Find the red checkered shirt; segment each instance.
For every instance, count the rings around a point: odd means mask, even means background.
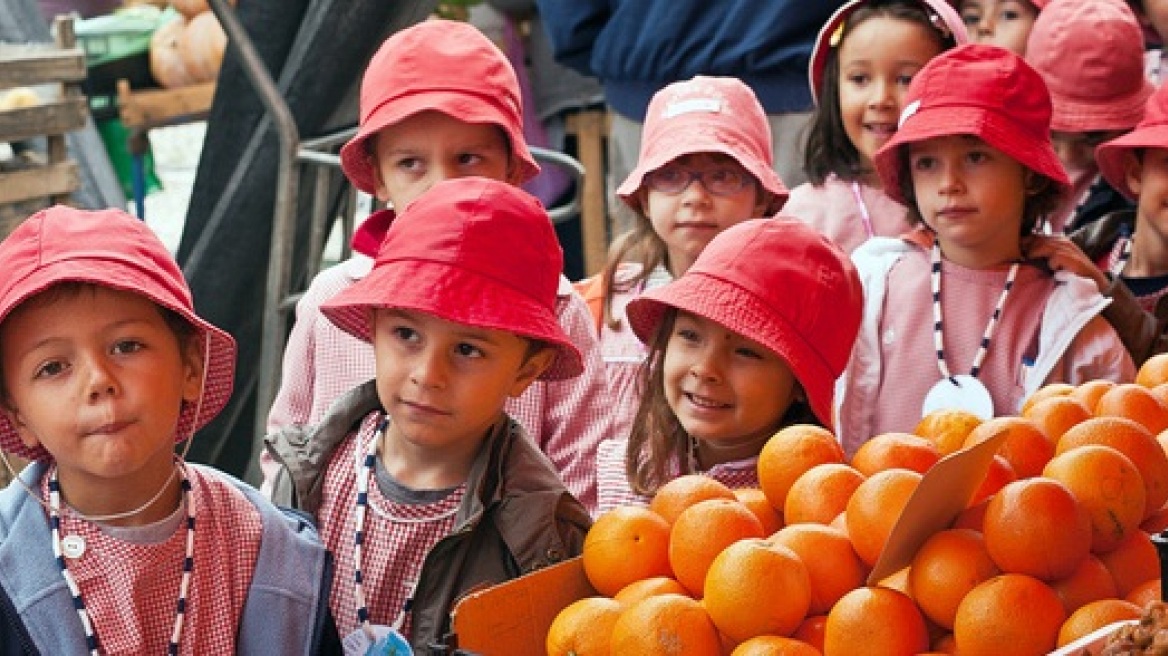
[[[371,623],[392,626],[417,582],[426,556],[432,547],[454,528],[457,510],[465,494],[465,483],[437,502],[413,505],[392,502],[384,496],[376,482],[376,476],[370,471],[369,508],[365,514],[362,564],[363,588]],[[358,444],[362,457],[375,433],[381,413],[371,413],[363,422],[357,433],[351,435],[338,447],[325,472],[321,506],[316,515],[325,546],[336,556],[336,567],[330,605],[340,633],[344,637],[358,628],[354,557],[357,478],[360,468],[357,461]],[[379,514],[376,509],[398,518],[408,518],[409,522],[396,522]],[[407,613],[401,632],[408,637],[411,623]]]
[[[78,519],[66,510],[61,513],[61,538],[72,535],[84,537],[86,548],[78,559],[68,559],[68,566],[77,583],[94,626],[102,654],[165,654],[174,625],[186,540],[185,510],[173,535],[157,544],[135,544],[109,536],[93,523]],[[259,513],[234,485],[201,468],[187,467],[196,524],[192,578],[181,642],[181,654],[234,654],[237,631],[259,551],[262,528]],[[42,483],[42,492],[47,499],[47,478]]]
[[[505,411],[522,425],[551,461],[571,493],[591,511],[596,507],[595,456],[597,444],[610,434],[607,388],[590,312],[581,298],[562,277],[556,309],[560,325],[583,356],[584,373],[566,381],[536,381],[520,397],[507,400]],[[368,274],[372,260],[359,255],[319,274],[297,305],[296,318],[284,355],[281,388],[269,414],[268,428],[317,424],[334,400],[352,388],[375,377],[375,360],[371,345],[339,330],[320,311],[320,305]],[[261,468],[269,481],[278,469],[266,451],[261,456]]]
[[[627,439],[613,439],[606,441],[599,446],[597,457],[598,513],[603,513],[615,507],[623,505],[647,506],[651,498],[635,493],[631,488],[626,473],[625,459],[628,446]],[[723,483],[732,489],[758,488],[757,457],[747,459],[718,464],[706,471],[700,472]],[[680,463],[674,463],[670,470],[677,474],[681,472]]]

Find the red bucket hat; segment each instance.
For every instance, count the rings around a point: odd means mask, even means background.
[[[1113,187],[1132,200],[1137,199],[1138,195],[1129,187],[1126,177],[1125,154],[1147,148],[1168,148],[1168,87],[1160,87],[1147,101],[1144,117],[1131,132],[1099,145],[1095,152],[1095,158],[1102,174]]]
[[[180,442],[213,419],[226,404],[232,391],[236,351],[235,342],[229,334],[198,317],[195,313],[189,288],[178,265],[162,243],[145,223],[120,210],[87,211],[60,205],[39,212],[22,222],[0,245],[0,262],[4,263],[5,275],[0,278],[0,323],[20,304],[54,285],[65,282],[84,282],[138,294],[178,314],[196,329],[206,354],[204,386],[201,404],[184,404],[175,432],[175,441]],[[30,449],[24,445],[8,418],[0,414],[0,449],[28,459],[46,459],[50,454],[41,447]]]
[[[803,388],[813,412],[826,426],[833,426],[833,392],[835,380],[842,374],[851,352],[861,322],[863,294],[858,274],[847,254],[821,234],[798,219],[780,215],[773,219],[754,219],[732,226],[715,237],[685,274],[668,284],[648,291],[630,303],[626,311],[631,327],[640,340],[649,343],[659,326],[667,308],[672,307],[707,318],[770,349],[784,359]]]
[[[371,341],[370,310],[377,308],[398,308],[424,312],[455,323],[510,332],[547,343],[558,351],[555,361],[540,377],[547,380],[571,379],[583,370],[582,357],[558,323],[555,306],[563,259],[550,219],[537,198],[507,183],[475,177],[440,181],[397,215],[380,247],[371,273],[321,307],[322,312],[339,328],[366,342]]]
[[[920,70],[911,82],[896,133],[875,155],[874,161],[886,194],[901,203],[906,203],[900,188],[901,163],[908,153],[901,146],[937,137],[959,135],[973,135],[1059,185],[1064,196],[1070,193],[1070,183],[1050,141],[1049,130],[1051,103],[1041,76],[1013,52],[995,46],[968,44],[940,54]]]
[[[829,56],[843,40],[844,24],[853,13],[864,6],[875,4],[872,0],[851,0],[840,7],[821,28],[816,38],[809,65],[809,82],[813,98],[817,103],[824,83],[824,76]],[[932,24],[949,46],[961,45],[970,42],[965,25],[957,11],[946,0],[919,0]]]
[[[654,94],[647,111],[638,161],[635,167],[617,190],[617,195],[634,210],[643,213],[637,193],[641,188],[644,176],[682,156],[698,153],[721,153],[733,158],[751,174],[771,197],[767,210],[768,214],[778,211],[788,198],[788,191],[773,168],[772,137],[766,114],[753,91],[736,77],[696,76],[689,80],[672,83]]]
[[[514,167],[511,183],[520,184],[534,177],[540,170],[527,147],[523,132],[523,118],[520,88],[515,72],[503,53],[478,29],[462,21],[427,20],[395,33],[384,42],[369,63],[362,80],[360,96],[360,119],[358,133],[340,149],[342,170],[357,188],[371,194],[376,191],[375,165],[366,142],[378,132],[415,114],[428,110],[439,111],[463,122],[499,125],[507,134]]]
[[[1050,130],[1062,132],[1082,132],[1132,129],[1142,118],[1145,104],[1154,89],[1144,76],[1143,32],[1138,19],[1127,4],[1119,0],[1059,0],[1040,14],[1032,27],[1026,51],[1026,61],[1042,75],[1051,97],[1053,108]]]

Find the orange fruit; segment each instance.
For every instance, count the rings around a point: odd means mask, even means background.
[[[624,608],[620,603],[606,597],[586,597],[569,604],[557,614],[549,628],[546,640],[547,656],[607,656],[610,652],[610,643],[613,627]]]
[[[912,596],[909,581],[909,575],[911,566],[906,566],[880,580],[877,584],[877,586],[898,591],[910,597]]]
[[[1160,533],[1168,529],[1168,504],[1150,513],[1146,513],[1139,527],[1141,531],[1150,534]]]
[[[836,656],[883,654],[887,655],[916,654],[929,649],[929,637],[924,619],[913,600],[899,591],[878,587],[863,587],[850,592],[838,601],[828,614],[825,630],[824,653]]]
[[[619,590],[612,598],[626,607],[630,606],[648,597],[667,593],[689,595],[688,591],[678,582],[673,578],[662,576],[657,576],[632,582]]]
[[[1070,576],[1051,582],[1050,585],[1062,602],[1068,615],[1087,603],[1101,599],[1118,597],[1117,589],[1113,578],[1100,559],[1093,554],[1089,554]]]
[[[1056,456],[1076,447],[1091,444],[1112,447],[1127,456],[1140,473],[1145,489],[1146,514],[1150,515],[1163,506],[1168,499],[1168,457],[1153,433],[1149,432],[1145,427],[1129,419],[1114,417],[1101,417],[1088,420],[1067,431],[1056,445]]]
[[[965,529],[951,529],[936,533],[923,544],[914,556],[908,572],[908,585],[913,597],[926,617],[941,627],[951,630],[959,603],[964,596],[978,584],[1000,573],[986,549],[983,537],[977,532]]]
[[[737,499],[733,490],[719,481],[703,474],[686,474],[668,481],[657,490],[650,502],[649,508],[665,519],[671,526],[681,512],[698,502],[711,499]]]
[[[957,409],[942,409],[933,411],[923,417],[917,424],[913,430],[913,434],[929,439],[935,445],[942,456],[955,452],[961,449],[969,434],[983,422],[981,418],[968,411]]]
[[[712,620],[722,633],[737,643],[762,635],[790,635],[806,617],[811,598],[811,587],[807,569],[798,555],[789,548],[761,539],[746,539],[731,544],[715,558],[707,573],[703,603]]]
[[[1051,581],[1070,576],[1090,551],[1093,537],[1091,518],[1086,507],[1082,506],[1067,486],[1051,478],[1038,477],[1011,482],[989,501],[983,523],[985,546],[991,558],[1005,572],[1027,574],[1044,581]]]
[[[1151,603],[1163,600],[1162,591],[1162,583],[1159,577],[1144,582],[1137,586],[1124,597],[1125,600],[1135,604],[1141,608],[1145,608]]]
[[[1128,534],[1138,529],[1138,525],[1144,515],[1146,493],[1144,483],[1138,471],[1129,458],[1112,447],[1094,445],[1078,446],[1054,457],[1044,469],[1044,476],[1058,480],[1068,487],[1080,504],[1087,509],[1092,521],[1092,552],[1103,553],[1118,546]]]
[[[1023,417],[1031,420],[1039,427],[1051,442],[1055,444],[1067,430],[1081,422],[1093,417],[1091,410],[1081,401],[1068,395],[1048,398],[1037,402],[1023,413]]]
[[[586,534],[582,550],[582,563],[587,577],[595,589],[602,594],[611,597],[631,582],[657,576],[672,576],[668,555],[670,527],[661,517],[647,508],[631,506],[620,506],[600,515]]]
[[[683,595],[665,594],[648,598],[624,610],[617,619],[612,631],[611,654],[635,654],[647,656],[719,656],[722,652],[722,642],[714,623],[701,603]]]
[[[772,536],[769,541],[790,549],[798,555],[806,567],[809,577],[811,597],[808,612],[813,615],[827,613],[837,600],[851,590],[863,585],[868,572],[867,568],[856,553],[846,534],[837,529],[822,525],[806,523],[788,525]]]
[[[1013,656],[1043,656],[1055,648],[1059,631],[1066,617],[1062,603],[1052,589],[1038,579],[1022,574],[1003,574],[978,584],[962,600],[958,607],[954,625],[954,636],[958,653],[964,656],[1000,656],[1007,653]]]
[[[752,512],[737,500],[714,499],[700,502],[682,512],[674,523],[669,539],[668,554],[670,564],[677,580],[698,599],[703,596],[707,571],[714,560],[726,547],[741,539],[766,537],[761,524]]]
[[[1151,388],[1168,382],[1168,353],[1161,353],[1152,356],[1139,366],[1135,380],[1136,384]]]
[[[894,525],[922,477],[919,473],[902,469],[891,469],[874,474],[858,486],[846,506],[846,520],[847,532],[858,555],[869,566],[875,565]]]
[[[1095,413],[1095,409],[1099,399],[1109,390],[1117,384],[1112,381],[1099,379],[1085,382],[1077,386],[1068,396],[1083,402],[1090,412]]]
[[[1145,427],[1154,435],[1168,428],[1168,408],[1146,387],[1132,383],[1116,385],[1104,393],[1097,402],[1094,413],[1097,417],[1121,417],[1133,420]]]
[[[983,532],[985,511],[988,507],[989,499],[985,499],[962,510],[954,520],[950,528],[962,528],[974,530],[980,533]]]
[[[784,509],[787,495],[792,484],[805,472],[816,465],[827,463],[845,463],[845,457],[842,447],[834,435],[825,428],[806,424],[797,424],[782,428],[767,441],[760,452],[757,465],[759,485],[775,509]]]
[[[995,495],[1004,487],[1018,478],[1009,462],[1002,455],[994,455],[987,470],[986,476],[971,498],[967,507],[977,505]]]
[[[814,466],[802,475],[790,486],[783,511],[783,516],[786,524],[807,523],[828,524],[845,510],[847,503],[855,489],[867,478],[850,465],[839,463],[827,463]]]
[[[777,636],[758,636],[740,644],[731,652],[731,656],[823,656],[820,651],[807,643],[787,637]]]
[[[1098,556],[1113,577],[1117,590],[1117,597],[1125,597],[1138,586],[1152,579],[1160,579],[1160,565],[1158,551],[1150,536],[1138,530],[1132,532],[1115,548]]]
[[[1164,383],[1148,388],[1154,397],[1167,407],[1168,405],[1168,383]]]
[[[1054,443],[1033,420],[1022,417],[997,417],[981,424],[971,432],[962,447],[967,448],[986,440],[1003,430],[1008,433],[998,453],[1007,460],[1018,478],[1027,478],[1040,475],[1043,467],[1053,457],[1055,449]]]
[[[811,615],[804,620],[792,635],[791,637],[800,641],[808,644],[822,652],[824,647],[824,633],[826,626],[827,615]]]
[[[1130,602],[1118,599],[1104,599],[1091,602],[1079,608],[1066,619],[1059,631],[1057,646],[1061,647],[1081,638],[1094,631],[1113,623],[1125,620],[1139,619],[1143,613],[1140,607]]]
[[[1064,382],[1057,382],[1048,384],[1038,389],[1033,394],[1026,398],[1020,410],[1020,414],[1025,415],[1028,410],[1036,403],[1051,397],[1060,396],[1065,396],[1075,389],[1075,386]]]
[[[871,476],[877,472],[896,468],[905,469],[923,474],[940,459],[941,454],[936,444],[928,439],[908,433],[890,432],[874,436],[859,447],[853,455],[850,462],[855,469],[865,476]]]
[[[932,648],[936,654],[956,654],[956,643],[952,633],[947,633],[934,640],[932,644]]]
[[[732,491],[739,502],[743,503],[759,520],[763,527],[764,535],[769,536],[784,526],[782,511],[770,505],[769,501],[761,490],[757,488],[741,488]]]

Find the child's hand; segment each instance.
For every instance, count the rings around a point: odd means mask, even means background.
[[[1078,246],[1068,238],[1063,236],[1034,235],[1023,242],[1024,255],[1028,259],[1044,259],[1052,271],[1069,271],[1083,277],[1093,280],[1102,294],[1110,286],[1110,280]]]

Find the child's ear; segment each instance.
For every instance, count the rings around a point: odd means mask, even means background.
[[[1130,150],[1124,153],[1124,174],[1126,182],[1131,191],[1138,196],[1141,192],[1142,182],[1142,160]]]
[[[770,193],[768,192],[760,186],[759,186],[753,213],[751,218],[763,218],[767,217],[767,211],[770,204]]]
[[[202,340],[192,339],[187,347],[184,356],[182,397],[184,401],[195,403],[202,394],[204,363],[204,353],[200,345]]]
[[[13,426],[21,442],[29,449],[34,449],[40,445],[39,439],[29,428],[23,419],[19,411],[12,406],[7,398],[0,398],[0,414],[6,417]]]
[[[1034,196],[1044,191],[1047,187],[1049,183],[1048,179],[1043,176],[1036,174],[1033,170],[1026,169],[1024,175],[1024,187],[1025,191],[1028,196]]]
[[[550,347],[544,347],[537,352],[526,357],[519,370],[509,392],[509,396],[516,398],[522,394],[553,362],[556,356],[556,351]]]

